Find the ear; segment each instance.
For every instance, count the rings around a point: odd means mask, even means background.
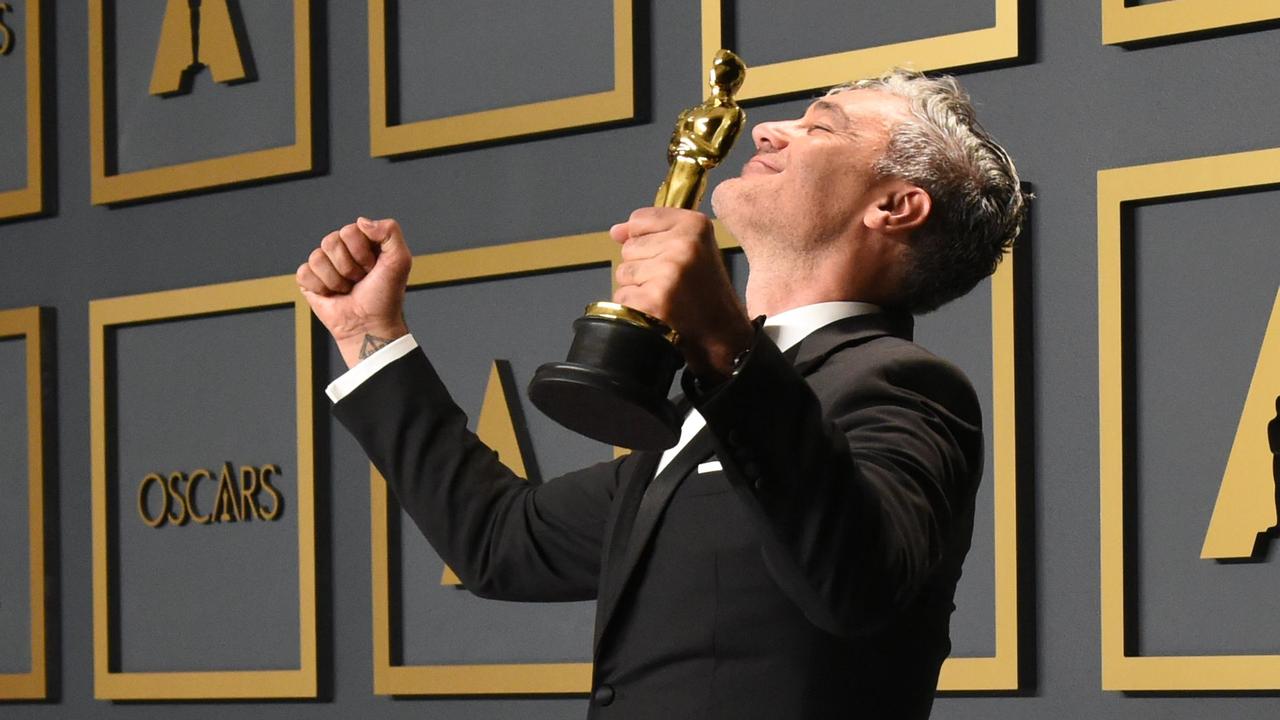
[[[886,233],[909,233],[921,227],[927,220],[931,212],[932,200],[928,193],[919,187],[905,182],[895,182],[885,187],[880,196],[867,210],[864,216],[864,222],[868,228]]]

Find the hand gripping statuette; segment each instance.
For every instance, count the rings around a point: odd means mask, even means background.
[[[681,418],[666,397],[676,372],[683,364],[676,331],[655,317],[613,302],[594,302],[573,325],[575,335],[565,362],[545,364],[538,368],[528,390],[534,406],[560,424],[591,439],[631,449],[663,449],[673,446],[679,438]],[[655,206],[697,209],[706,188],[706,172],[724,160],[745,123],[745,114],[732,97],[741,86],[747,68],[733,52],[723,49],[716,53],[709,75],[711,95],[701,103],[680,113],[668,147],[669,171],[656,196]]]

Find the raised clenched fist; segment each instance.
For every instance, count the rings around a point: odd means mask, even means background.
[[[412,259],[397,221],[390,219],[375,221],[360,217],[355,223],[349,224],[325,236],[296,273],[296,280],[313,311],[335,340],[348,366],[353,366],[377,349],[408,332],[403,316],[403,300]]]

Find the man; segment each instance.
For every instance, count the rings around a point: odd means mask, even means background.
[[[722,183],[712,195],[715,212],[739,240],[751,265],[744,310],[730,285],[706,217],[694,211],[642,208],[609,232],[623,246],[614,300],[659,317],[680,332],[690,412],[678,447],[661,454],[640,452],[532,488],[513,476],[476,440],[400,317],[410,256],[395,222],[361,220],[328,235],[298,272],[298,282],[353,369],[336,382],[336,415],[357,437],[420,528],[471,591],[486,596],[532,600],[598,599],[591,718],[926,718],[941,665],[949,650],[948,626],[955,586],[970,541],[974,499],[983,457],[979,403],[961,371],[910,342],[911,313],[927,311],[967,291],[990,272],[1018,233],[1025,203],[1009,156],[976,124],[969,102],[953,81],[900,72],[832,90],[794,121],[763,123],[752,132],[757,152],[737,178]]]

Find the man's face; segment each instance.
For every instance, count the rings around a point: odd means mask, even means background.
[[[851,90],[824,97],[809,106],[803,116],[795,120],[760,123],[751,132],[757,151],[738,177],[719,184],[711,198],[715,212],[751,253],[751,245],[767,242],[773,250],[815,248],[846,237],[850,229],[856,230],[880,180],[873,167],[886,148],[890,130],[897,122],[911,118],[906,99],[878,90]]]

